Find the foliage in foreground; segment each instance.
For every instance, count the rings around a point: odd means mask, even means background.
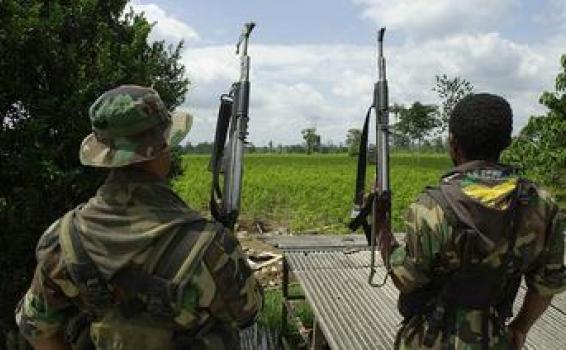
[[[3,225],[0,240],[0,343],[4,345],[2,328],[13,323],[13,308],[31,279],[34,262],[34,247],[39,236],[54,219],[93,194],[105,174],[78,165],[78,149],[82,138],[91,131],[87,113],[90,105],[103,91],[121,84],[130,83],[153,86],[160,94],[168,108],[172,109],[183,101],[188,82],[184,77],[184,68],[179,64],[180,46],[166,48],[163,42],[147,43],[151,26],[146,19],[133,13],[123,14],[127,1],[70,0],[66,1],[6,0],[0,2],[0,168],[0,221]]]
[[[346,154],[328,155],[271,155],[249,154],[245,160],[245,173],[242,200],[242,221],[251,220],[274,222],[280,225],[289,227],[293,232],[348,233],[346,225],[349,220],[355,182],[356,160]],[[393,200],[393,224],[395,230],[401,230],[404,211],[426,185],[436,184],[441,174],[450,168],[451,163],[446,155],[432,154],[393,154],[391,158]],[[200,155],[188,155],[184,157],[185,167],[184,173],[174,184],[176,192],[197,210],[207,213],[210,189],[210,173],[207,169],[209,157]],[[369,185],[373,170],[370,166],[367,177]]]
[[[563,206],[566,200],[566,144],[566,55],[563,55],[561,61],[563,71],[556,77],[556,92],[544,92],[540,99],[541,104],[547,107],[549,111],[545,116],[532,116],[528,123],[514,140],[511,146],[504,154],[504,161],[518,165],[530,177],[558,191],[557,196]]]

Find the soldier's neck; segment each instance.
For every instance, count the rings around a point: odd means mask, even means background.
[[[169,167],[165,167],[160,162],[156,162],[152,160],[146,162],[140,163],[133,166],[138,171],[144,172],[152,177],[162,180],[166,179],[169,171]]]

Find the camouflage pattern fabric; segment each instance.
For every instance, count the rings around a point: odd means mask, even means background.
[[[124,85],[104,93],[90,106],[89,113],[93,132],[83,140],[80,150],[80,160],[83,165],[99,167],[120,167],[153,159],[162,152],[171,141],[171,136],[176,135],[176,139],[181,140],[188,131],[192,125],[192,117],[187,114],[182,118],[184,123],[172,123],[172,117],[156,91],[150,88],[133,85]],[[176,130],[171,130],[172,125],[175,125]]]
[[[99,349],[150,349],[153,343],[159,350],[172,347],[172,327],[180,334],[198,332],[190,338],[192,349],[233,349],[237,343],[237,328],[253,322],[262,304],[262,291],[251,272],[239,242],[229,230],[220,229],[218,224],[208,223],[197,238],[211,236],[212,241],[205,249],[192,272],[175,276],[175,282],[183,286],[182,293],[173,304],[174,320],[158,321],[143,313],[127,320],[114,310],[107,310],[91,326],[91,337]],[[79,229],[84,247],[105,278],[110,279],[121,269],[127,266],[137,266],[149,273],[175,234],[197,220],[202,220],[199,214],[189,208],[167,186],[165,182],[135,168],[114,169],[107,181],[92,199],[75,210],[74,224]],[[84,299],[67,271],[66,264],[73,258],[66,254],[65,243],[61,239],[61,218],[45,232],[38,243],[36,252],[38,263],[31,286],[16,310],[16,319],[22,333],[29,338],[48,337],[63,330],[68,320],[84,307]],[[118,291],[113,290],[115,297]]]
[[[401,293],[409,293],[427,286],[435,276],[447,275],[458,269],[461,259],[457,243],[453,238],[454,232],[439,204],[425,192],[409,208],[406,215],[406,243],[396,248],[391,255],[392,272],[394,281]],[[520,270],[530,291],[546,296],[557,294],[566,290],[566,271],[564,265],[564,240],[563,233],[566,228],[564,217],[549,194],[533,185],[526,206],[522,209],[516,245],[512,255],[520,261]],[[482,262],[495,269],[501,265],[508,246],[508,240],[502,233],[506,230],[488,229],[498,225],[494,212],[506,210],[518,179],[505,167],[475,160],[455,168],[449,175],[444,177],[441,182],[459,190],[460,198],[452,198],[453,202],[460,205],[453,208],[460,219],[468,215],[469,222],[484,233],[486,253]],[[454,349],[482,350],[481,336],[482,311],[461,308],[457,308],[455,318],[455,333],[449,340]],[[423,339],[429,326],[428,315],[416,315],[405,321],[397,336],[397,349],[424,349]],[[509,345],[505,329],[499,334],[495,333],[494,317],[489,317],[490,340],[489,349],[509,349]],[[442,349],[442,331],[432,349]],[[482,205],[491,215],[483,215],[481,209]],[[462,205],[465,197],[468,205]]]

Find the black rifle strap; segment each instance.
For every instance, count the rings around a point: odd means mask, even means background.
[[[364,198],[366,175],[369,125],[371,114],[373,107],[372,105],[367,111],[361,135],[358,156],[356,182],[354,197],[354,204],[359,210],[357,216],[351,220],[348,226],[352,231],[356,231],[361,226],[363,229],[369,245],[371,242],[371,227],[367,221],[367,217],[370,215],[373,201],[373,193],[368,197],[364,204]]]
[[[216,130],[210,164],[212,175],[212,183],[210,203],[211,213],[214,218],[220,222],[224,222],[223,217],[222,208],[220,208],[218,202],[221,197],[222,199],[222,192],[220,184],[220,174],[222,170],[224,152],[233,106],[233,100],[229,98],[230,96],[223,95],[220,100],[221,101],[218,114]]]
[[[367,164],[368,135],[369,131],[369,125],[372,107],[369,107],[366,115],[361,135],[359,147],[357,168],[356,183],[354,198],[354,204],[362,206],[365,187],[366,172]]]

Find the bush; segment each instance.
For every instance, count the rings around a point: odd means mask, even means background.
[[[549,109],[546,116],[532,116],[528,123],[514,139],[511,146],[503,153],[503,161],[519,166],[526,175],[541,183],[554,189],[562,206],[566,205],[565,191],[566,187],[566,137],[566,92],[566,55],[562,55],[561,63],[563,70],[556,78],[556,92],[543,92],[539,102]]]
[[[91,131],[87,112],[90,105],[103,91],[125,83],[152,85],[160,94],[168,108],[172,109],[183,101],[188,82],[184,77],[184,67],[179,64],[181,45],[167,47],[163,42],[147,43],[151,25],[143,16],[124,11],[127,1],[69,0],[42,1],[38,0],[0,0],[0,114],[2,121],[0,128],[0,220],[2,227],[0,238],[0,325],[13,325],[13,312],[15,304],[29,284],[35,263],[34,250],[37,239],[49,224],[67,210],[90,197],[103,179],[105,172],[80,166],[78,158],[78,150],[81,140]],[[3,333],[0,329],[0,344],[4,344]]]

